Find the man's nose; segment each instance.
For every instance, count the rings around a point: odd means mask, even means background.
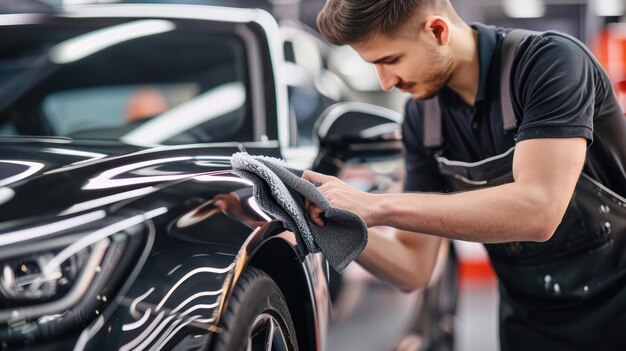
[[[390,91],[398,84],[399,80],[396,76],[387,70],[383,64],[376,64],[376,69],[381,87],[383,91],[388,92]]]

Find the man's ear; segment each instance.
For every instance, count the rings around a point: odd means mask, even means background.
[[[430,34],[432,39],[433,39],[440,45],[445,45],[449,44],[450,34],[448,21],[444,18],[440,16],[430,16],[426,21],[424,29]]]

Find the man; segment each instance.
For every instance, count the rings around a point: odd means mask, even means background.
[[[303,177],[315,183],[334,206],[348,209],[360,215],[369,227],[387,225],[401,230],[394,240],[371,233],[369,243],[358,261],[373,273],[409,291],[427,282],[442,238],[484,242],[501,284],[500,335],[502,349],[579,350],[625,348],[626,342],[626,121],[605,73],[581,42],[555,32],[527,34],[517,45],[510,72],[510,98],[514,117],[512,126],[500,107],[500,48],[509,30],[477,24],[469,25],[461,20],[448,0],[329,0],[317,19],[319,30],[329,42],[351,45],[363,59],[375,65],[384,91],[397,87],[414,98],[407,103],[403,128],[407,174],[404,194],[368,194],[331,177],[308,171]],[[323,214],[315,204],[307,204],[310,216],[317,225],[323,225]],[[441,112],[431,107],[436,100]]]

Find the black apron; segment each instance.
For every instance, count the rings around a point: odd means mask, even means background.
[[[590,177],[583,171],[577,183],[574,193],[561,223],[550,240],[543,242],[517,242],[485,245],[500,284],[500,340],[502,350],[626,350],[626,198],[615,193]],[[434,151],[434,156],[447,189],[451,191],[468,190],[497,185],[512,181],[512,166],[514,147],[501,154],[478,162],[470,163],[445,159],[440,151]],[[441,115],[435,98],[425,102],[424,113],[424,145],[432,151],[442,144]],[[501,98],[504,130],[513,136],[516,127],[515,118],[507,90],[507,99]],[[510,70],[501,74],[510,75]]]

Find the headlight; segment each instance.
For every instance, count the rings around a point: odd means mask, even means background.
[[[67,260],[58,264],[53,260],[58,252],[49,252],[9,261],[3,263],[2,272],[0,279],[0,295],[3,301],[27,304],[31,302],[39,303],[51,300],[56,296],[62,296],[66,294],[76,281],[80,269],[86,262],[92,250],[88,248],[81,251]]]
[[[102,216],[91,222],[85,220],[80,224],[80,219],[91,219],[86,215],[80,215],[73,218],[0,234],[0,339],[8,345],[35,342],[53,337],[62,337],[83,328],[99,316],[108,305],[133,268],[137,267],[138,259],[147,253],[153,239],[151,221],[143,215],[128,215]],[[72,221],[76,226],[66,225]],[[28,239],[20,241],[20,237]]]

